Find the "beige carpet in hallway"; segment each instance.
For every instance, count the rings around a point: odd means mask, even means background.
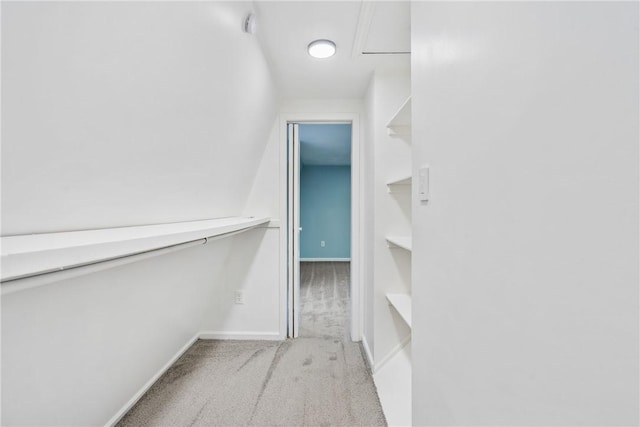
[[[117,426],[382,426],[387,425],[360,344],[346,340],[348,328],[348,296],[349,284],[348,263],[323,263],[319,266],[304,262],[301,266],[301,304],[301,338],[281,342],[267,341],[235,341],[201,340],[195,343],[152,387],[121,421]]]
[[[300,269],[301,284],[300,291],[301,303],[300,330],[299,337],[337,337],[346,341],[350,339],[349,328],[350,278],[350,262],[300,262]]]

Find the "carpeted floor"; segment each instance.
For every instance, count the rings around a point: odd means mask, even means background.
[[[300,262],[300,269],[301,284],[300,289],[301,306],[300,327],[299,337],[321,337],[340,338],[346,341],[350,340],[349,329],[349,322],[350,262]]]
[[[382,426],[386,424],[371,375],[364,358],[361,345],[345,339],[348,328],[348,263],[322,263],[328,265],[301,265],[301,267],[302,282],[301,293],[303,306],[301,319],[304,329],[304,337],[281,342],[265,341],[235,341],[201,340],[195,343],[151,388],[120,422],[119,426]]]

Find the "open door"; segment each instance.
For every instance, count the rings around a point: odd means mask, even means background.
[[[288,215],[289,219],[288,240],[289,253],[294,254],[289,258],[288,275],[288,297],[289,301],[288,308],[288,336],[295,339],[298,335],[300,316],[299,310],[300,278],[300,173],[300,155],[299,124],[287,124],[288,138],[288,193],[289,191]]]
[[[354,113],[281,113],[281,131],[282,143],[286,148],[281,150],[280,177],[286,177],[283,189],[286,193],[286,202],[281,206],[286,212],[287,226],[283,228],[285,252],[282,268],[286,270],[286,290],[283,296],[286,300],[286,305],[281,312],[285,318],[286,336],[292,338],[299,337],[302,316],[300,294],[301,279],[300,264],[301,236],[300,199],[301,146],[300,139],[300,127],[307,124],[351,124],[351,232],[350,299],[349,328],[352,341],[362,340],[362,330],[363,284],[361,278],[361,256],[362,239],[361,228],[360,165],[359,132],[360,126],[359,115]]]

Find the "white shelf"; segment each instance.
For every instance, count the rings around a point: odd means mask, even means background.
[[[388,182],[387,181],[388,192],[393,193],[401,191],[405,192],[410,191],[412,183],[412,179],[411,175],[410,175]]]
[[[390,304],[393,306],[410,328],[411,328],[411,296],[408,294],[401,294],[387,293],[386,297]]]
[[[387,124],[387,129],[390,136],[411,136],[411,97],[409,96],[407,100],[403,104]]]
[[[257,218],[249,217],[230,217],[226,218],[165,224],[80,231],[13,236],[0,238],[1,254],[1,281],[7,281],[94,263],[142,253],[202,239],[215,237],[246,230],[271,221],[266,217]]]
[[[396,247],[404,249],[410,252],[412,251],[412,236],[385,236],[390,248],[394,248]]]

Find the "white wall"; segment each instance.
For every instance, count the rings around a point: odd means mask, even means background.
[[[241,33],[240,22],[252,3],[233,2],[183,3],[2,3],[2,76],[3,92],[2,197],[3,235],[156,223],[228,216],[278,213],[267,205],[254,204],[259,212],[250,212],[249,195],[259,170],[278,169],[267,153],[269,138],[277,114],[276,91],[256,37]],[[253,333],[272,338],[283,334],[277,298],[278,276],[271,276],[273,229],[258,229],[236,237],[8,295],[2,297],[2,424],[95,425],[106,423],[203,329],[224,336]],[[234,289],[248,289],[245,306],[232,305]],[[265,305],[265,294],[273,301]]]
[[[2,2],[3,45],[2,50],[3,121],[2,170],[2,235],[7,235],[194,220],[241,214],[270,128],[275,117],[275,91],[270,74],[256,38],[240,30],[243,15],[252,9],[251,2],[135,2],[98,3],[64,2],[21,3]]]
[[[413,296],[413,418],[415,425],[638,425],[638,372],[638,3],[579,2],[417,3],[412,4],[412,70],[414,167],[430,164],[431,201],[414,205]]]
[[[202,336],[208,338],[235,339],[283,339],[287,336],[285,318],[281,316],[281,306],[286,300],[286,295],[282,290],[282,277],[279,272],[279,228],[265,227],[234,237],[225,264],[223,286],[219,288],[209,305],[201,327]],[[242,291],[244,295],[244,304],[235,304],[235,291]]]
[[[104,425],[200,330],[204,313],[211,302],[218,299],[223,286],[220,278],[233,239],[226,239],[72,279],[2,296],[2,425],[24,425],[75,426]]]
[[[252,234],[238,238],[230,252],[235,259],[229,264],[229,274],[235,277],[230,283],[225,299],[221,300],[222,310],[215,309],[208,314],[203,328],[214,336],[225,336],[234,338],[286,339],[286,208],[281,207],[280,200],[286,196],[286,191],[282,191],[280,179],[280,154],[281,144],[278,118],[273,122],[269,138],[256,171],[252,187],[243,210],[244,216],[267,216],[273,218],[268,226],[260,230],[261,235]],[[244,290],[246,302],[242,305],[235,305],[233,295],[234,290]],[[256,262],[252,263],[248,271],[246,254],[256,252]],[[217,334],[217,331],[223,331],[224,335]],[[226,317],[220,314],[227,313]]]

